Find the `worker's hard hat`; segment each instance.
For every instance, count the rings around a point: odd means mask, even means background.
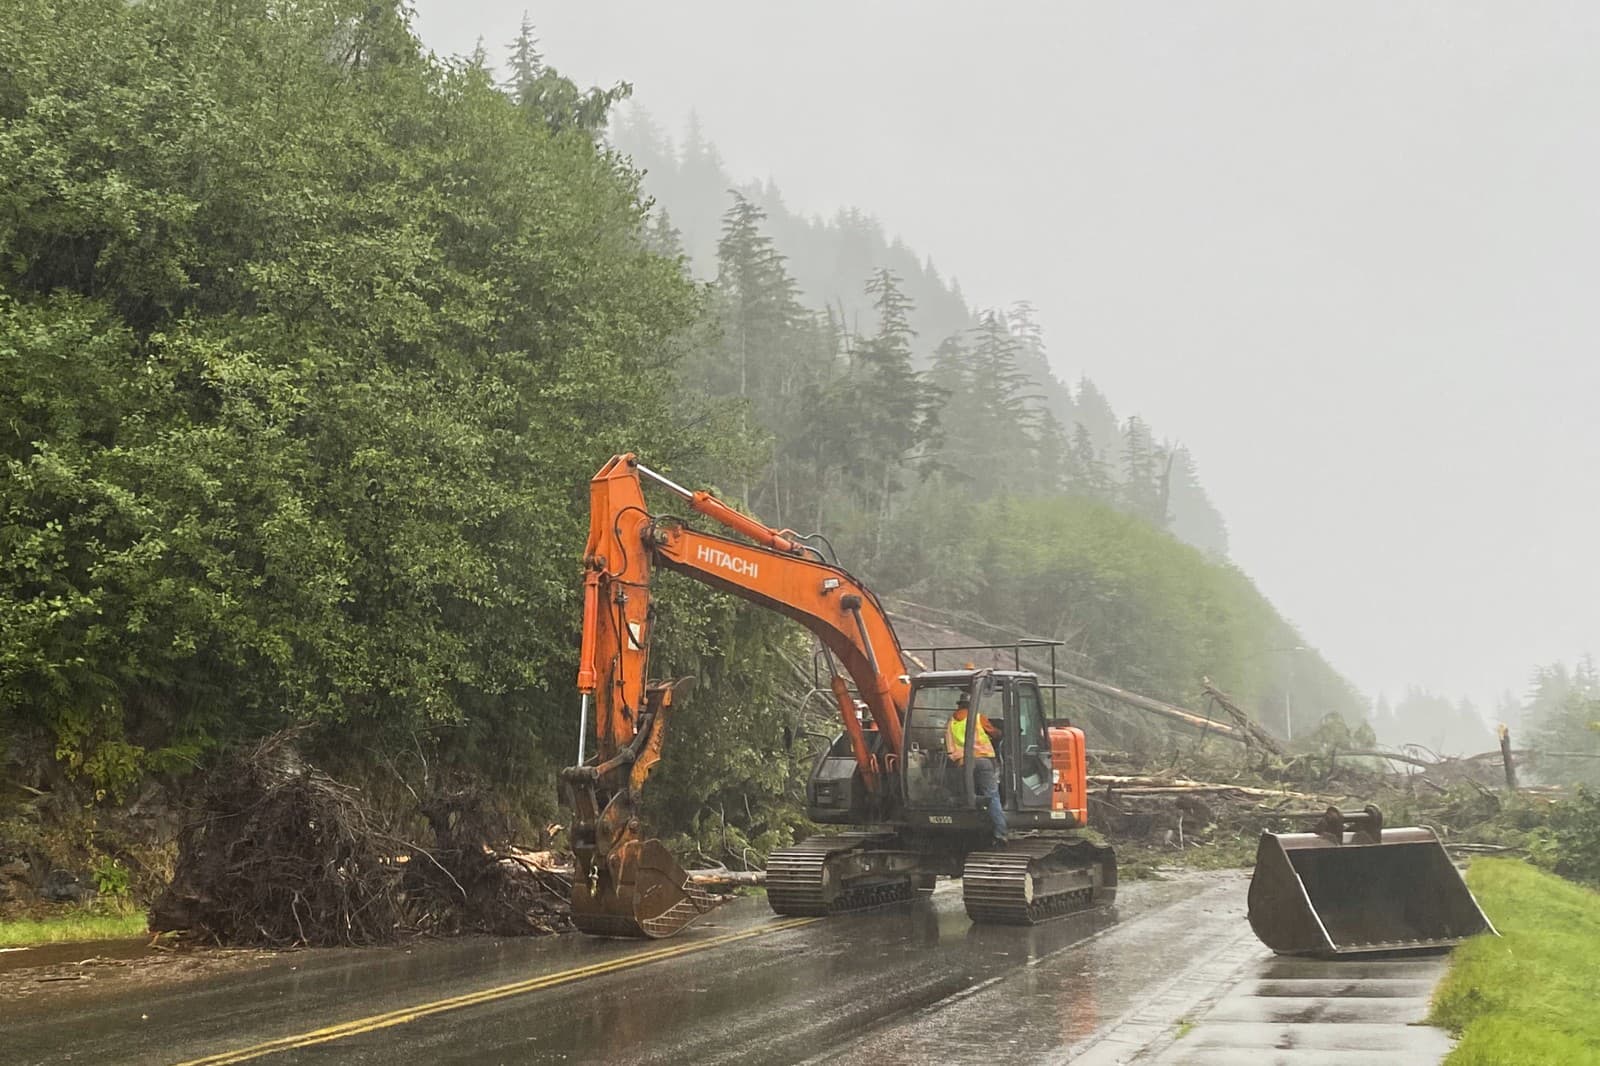
[[[958,695],[957,702],[957,706],[968,706],[970,703],[970,695],[966,692],[962,692]]]

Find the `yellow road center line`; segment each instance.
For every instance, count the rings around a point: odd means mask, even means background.
[[[282,1051],[325,1043],[402,1024],[436,1014],[490,1002],[705,950],[736,941],[770,934],[814,923],[821,918],[806,917],[789,919],[758,928],[639,953],[604,962],[589,965],[350,1021],[184,1062],[177,1066],[226,1066]]]

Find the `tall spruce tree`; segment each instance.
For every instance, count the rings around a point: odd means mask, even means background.
[[[924,458],[924,451],[936,438],[942,392],[913,366],[912,342],[915,333],[910,324],[915,304],[903,293],[898,276],[886,268],[880,268],[864,286],[879,320],[876,335],[855,345],[852,388],[863,447],[859,484],[866,508],[872,518],[872,557],[881,551],[883,529],[891,517],[893,499],[904,486],[904,472]]]
[[[1120,503],[1125,510],[1162,530],[1167,526],[1167,456],[1164,449],[1152,440],[1148,427],[1139,416],[1131,416],[1126,422],[1122,437],[1122,479],[1120,487]]]
[[[524,13],[518,35],[508,47],[509,75],[506,86],[509,95],[529,120],[544,124],[552,131],[579,130],[596,139],[606,127],[611,110],[615,105],[631,96],[632,86],[624,81],[608,89],[594,87],[585,91],[544,62],[531,20]]]

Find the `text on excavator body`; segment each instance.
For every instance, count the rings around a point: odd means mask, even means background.
[[[734,573],[754,579],[758,577],[758,564],[750,560],[735,556],[708,545],[700,545],[697,549],[697,561],[711,564]]]

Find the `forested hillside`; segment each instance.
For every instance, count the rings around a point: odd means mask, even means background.
[[[1104,441],[1117,420],[1086,382],[1070,394],[1075,421],[1041,401],[1041,341],[1021,308],[964,318],[958,294],[877,238],[830,276],[873,314],[841,314],[800,283],[774,234],[775,213],[747,194],[719,200],[710,284],[695,283],[666,216],[651,213],[635,167],[600,136],[625,88],[582,90],[525,48],[504,84],[479,61],[437,61],[418,45],[400,3],[342,0],[223,6],[199,0],[14,0],[0,9],[0,753],[6,782],[112,804],[153,783],[174,790],[221,748],[292,725],[335,769],[420,790],[465,780],[490,784],[531,814],[549,811],[554,771],[576,752],[575,658],[587,479],[610,454],[627,449],[780,525],[827,532],[843,564],[891,591],[1069,642],[1097,675],[1185,699],[1207,674],[1273,719],[1292,690],[1296,724],[1361,713],[1360,700],[1231,565],[1162,531],[1190,474],[1135,418],[1122,424],[1116,469]],[[798,724],[791,661],[808,656],[804,637],[784,621],[702,588],[663,581],[659,672],[700,676],[655,795],[658,818],[681,830],[725,818],[762,845],[788,833],[803,750],[782,740]],[[0,832],[24,833],[6,808]]]
[[[861,210],[846,208],[827,220],[798,214],[787,206],[776,183],[740,182],[730,174],[693,114],[679,146],[639,104],[629,104],[612,124],[609,137],[643,173],[643,188],[655,201],[653,225],[664,250],[682,253],[692,273],[707,281],[721,277],[725,267],[723,239],[732,216],[746,227],[754,217],[793,284],[797,301],[847,335],[866,336],[884,327],[876,289],[861,283],[884,272],[893,277],[904,342],[919,369],[940,362],[969,375],[1002,374],[991,387],[1008,390],[1007,404],[1047,423],[1048,432],[1061,438],[1050,446],[1067,457],[1064,485],[1074,493],[1122,508],[1220,558],[1227,555],[1226,524],[1202,488],[1192,456],[1181,446],[1164,440],[1137,415],[1120,421],[1105,395],[1085,376],[1071,384],[1060,379],[1046,353],[1045,338],[1030,305],[1022,298],[1004,308],[971,310],[957,284]],[[517,50],[530,48],[532,28],[525,23]],[[975,337],[987,347],[966,358]]]

